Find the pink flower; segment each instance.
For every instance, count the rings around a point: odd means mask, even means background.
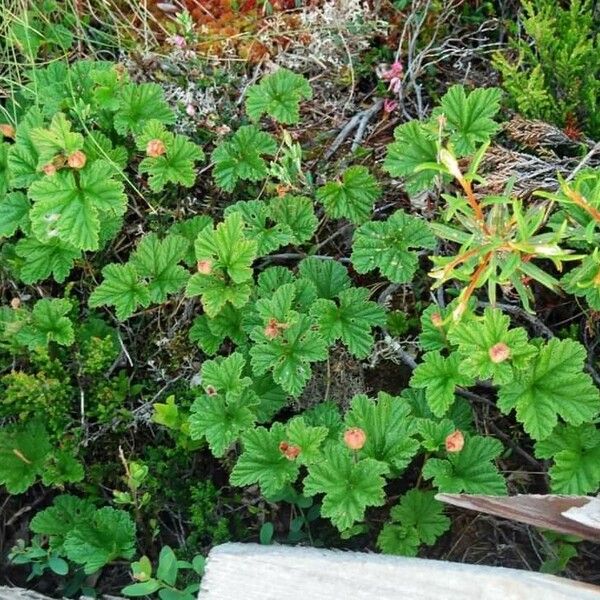
[[[192,117],[195,115],[196,111],[196,110],[193,104],[189,103],[188,103],[186,107],[186,112],[188,116]]]
[[[398,102],[394,100],[390,99],[385,99],[384,101],[383,108],[384,112],[389,114],[390,113],[394,112],[398,106]]]
[[[383,72],[381,78],[384,80],[389,82],[389,90],[397,93],[401,90],[402,82],[403,68],[401,62],[395,61],[388,70]]]
[[[169,36],[168,41],[170,44],[179,48],[183,48],[186,46],[186,42],[185,38],[179,35],[174,35],[170,37]]]
[[[389,70],[383,72],[382,79],[389,81],[393,79],[398,79],[402,77],[403,72],[403,68],[401,62],[395,61],[391,66]]]

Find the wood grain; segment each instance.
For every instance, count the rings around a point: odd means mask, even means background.
[[[544,529],[550,529],[557,532],[574,535],[591,541],[600,542],[600,500],[594,497],[582,496],[538,495],[495,496],[460,494],[437,494],[436,498],[441,501],[456,506],[479,512],[513,520],[535,526]]]
[[[210,553],[198,600],[465,600],[600,600],[600,588],[547,575],[497,567],[488,567],[430,560],[283,546],[262,546],[251,544],[227,544],[213,548]]]

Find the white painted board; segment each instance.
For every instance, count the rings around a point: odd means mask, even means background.
[[[490,567],[421,559],[295,547],[232,543],[215,547],[210,553],[198,600],[567,600],[600,600],[600,588],[548,575],[498,567]]]

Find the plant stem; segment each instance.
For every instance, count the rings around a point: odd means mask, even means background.
[[[584,210],[595,220],[600,223],[600,211],[593,206],[577,191],[566,188],[566,193],[569,198],[578,206]]]
[[[483,226],[485,232],[488,233],[487,228],[484,222],[485,220],[483,211],[472,190],[471,182],[461,177],[459,181],[467,197],[467,201],[475,213],[476,218]]]

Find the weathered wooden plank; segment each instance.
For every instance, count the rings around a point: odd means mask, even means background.
[[[263,546],[252,544],[226,544],[215,547],[210,553],[198,600],[352,600],[529,600],[533,598],[547,600],[600,600],[600,588],[548,575],[497,567],[489,567],[421,559],[281,546]]]
[[[540,495],[494,496],[462,494],[450,494],[440,493],[435,496],[440,501],[460,507],[517,521],[538,527],[576,536],[600,543],[600,498],[584,496]]]

